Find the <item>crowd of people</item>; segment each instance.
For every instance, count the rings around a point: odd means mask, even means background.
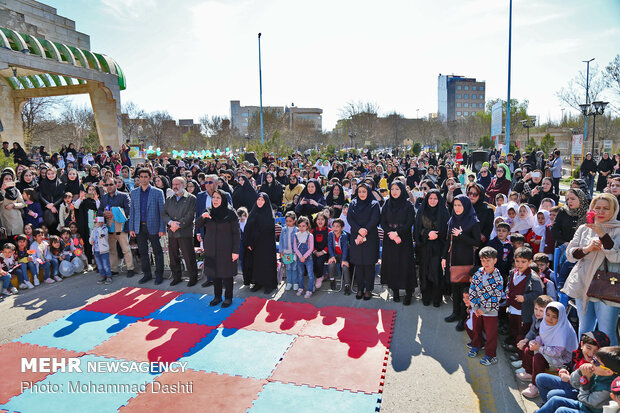
[[[140,262],[140,284],[164,282],[164,268],[169,265],[173,287],[186,275],[192,288],[204,276],[203,288],[213,286],[214,298],[209,305],[226,307],[232,304],[234,279],[241,270],[244,287],[270,294],[282,283],[285,290],[308,299],[320,291],[338,291],[362,300],[372,300],[376,279],[388,287],[394,302],[410,305],[419,286],[422,305],[439,307],[451,296],[452,312],[445,320],[470,333],[469,357],[485,352],[480,361],[483,365],[497,364],[498,335],[506,336],[500,345],[509,353],[518,378],[530,383],[523,395],[546,401],[541,411],[554,411],[561,406],[582,411],[598,411],[609,400],[613,379],[620,374],[620,351],[616,331],[620,303],[588,293],[591,282],[600,271],[620,273],[620,228],[618,200],[620,193],[620,157],[610,158],[606,153],[597,165],[588,153],[581,166],[582,179],[574,179],[560,204],[561,153],[556,149],[547,158],[543,152],[501,154],[494,151],[476,174],[467,171],[468,158],[445,153],[423,152],[418,156],[382,152],[333,155],[312,161],[300,152],[286,158],[267,153],[256,163],[227,155],[215,160],[160,157],[133,166],[126,144],[116,153],[109,147],[92,154],[71,144],[50,156],[41,146],[27,154],[19,144],[3,143],[4,155],[14,158],[17,168],[5,168],[0,175],[1,264],[2,294],[11,294],[45,283],[61,282],[64,277],[59,269],[63,261],[84,260],[86,270],[99,271],[98,283],[109,284],[124,266],[127,278],[135,275]],[[578,320],[577,333],[566,314],[570,304],[575,306]],[[550,368],[561,368],[559,376],[544,374]],[[598,173],[596,195],[592,182]]]

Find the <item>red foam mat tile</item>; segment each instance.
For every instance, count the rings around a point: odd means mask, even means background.
[[[221,324],[223,328],[246,329],[258,331],[292,334],[298,334],[307,322],[317,317],[318,313],[318,308],[310,304],[304,303],[294,303],[290,302],[269,300],[256,297],[248,297],[238,309]]]
[[[57,359],[79,357],[85,353],[80,352],[76,352],[16,342],[11,342],[0,346],[0,360],[2,360],[2,370],[0,374],[0,404],[8,403],[9,399],[22,393],[21,382],[38,382],[45,379],[52,372],[32,372],[30,371],[22,372],[22,358],[37,358],[49,357]]]
[[[349,390],[353,392],[376,393],[380,391],[382,384],[383,366],[388,354],[386,347],[381,344],[371,347],[366,347],[362,354],[355,357],[348,356],[349,348],[348,344],[335,339],[299,336],[295,340],[293,344],[275,370],[269,381],[278,381],[314,387],[333,388],[339,390]]]
[[[338,339],[343,342],[358,342],[367,344],[367,347],[373,347],[380,342],[385,346],[389,348],[391,340],[395,315],[394,311],[378,309],[364,309],[330,306],[319,309],[318,317],[308,321],[299,333],[300,335],[324,338]],[[349,354],[354,358],[354,354]]]
[[[164,306],[181,294],[180,292],[127,287],[107,297],[98,300],[84,307],[84,310],[129,316],[141,318],[146,317],[158,309]]]
[[[167,372],[147,386],[147,391],[130,400],[128,404],[120,409],[120,413],[150,413],[160,411],[182,411],[190,412],[199,410],[213,412],[242,413],[249,409],[267,381],[198,371],[188,370],[182,373]],[[168,387],[172,392],[163,392],[165,385],[178,387]],[[191,393],[180,389],[191,389]],[[187,386],[191,382],[191,388]]]
[[[163,362],[171,362],[176,361],[210,333],[215,327],[164,320],[150,319],[145,319],[132,324],[124,329],[119,333],[91,350],[90,354],[136,361]]]

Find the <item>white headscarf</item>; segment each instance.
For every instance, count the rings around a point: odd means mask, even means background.
[[[550,218],[549,212],[546,210],[542,210],[542,209],[537,212],[535,219],[536,219],[536,223],[532,228],[533,232],[538,236],[542,236],[544,240],[544,238],[546,231],[546,226],[551,223]],[[541,224],[538,223],[538,214],[542,214],[541,213],[544,215],[545,219],[545,223],[541,225]],[[543,245],[542,242],[541,245]]]
[[[517,214],[514,220],[514,225],[511,232],[518,232],[524,235],[536,224],[536,218],[534,217],[530,208],[527,204],[521,204],[517,210]],[[526,217],[521,219],[520,215],[520,211],[522,207],[526,209]]]
[[[540,327],[540,332],[539,334],[542,341],[541,345],[563,347],[566,351],[571,352],[577,349],[579,343],[575,332],[566,315],[566,311],[564,305],[556,301],[549,303],[545,309],[545,315],[548,308],[554,308],[559,312],[558,321],[554,326],[549,326],[543,317]]]
[[[490,236],[490,239],[494,239],[497,235],[497,224],[501,222],[505,222],[505,221],[504,217],[500,216],[496,216],[494,219],[493,224],[493,228],[492,232]]]

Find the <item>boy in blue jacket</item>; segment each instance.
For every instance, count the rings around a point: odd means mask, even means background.
[[[344,295],[350,295],[350,288],[351,280],[348,261],[349,257],[348,252],[349,236],[344,230],[345,223],[341,218],[335,218],[332,224],[332,230],[328,235],[328,251],[329,255],[328,264],[328,269],[331,289],[335,291],[335,278],[337,275],[339,266],[341,267],[344,286]]]

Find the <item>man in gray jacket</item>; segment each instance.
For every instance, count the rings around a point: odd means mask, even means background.
[[[193,243],[194,229],[194,220],[196,204],[196,197],[185,190],[186,182],[185,178],[181,177],[175,177],[172,182],[173,195],[165,200],[163,218],[167,226],[167,231],[169,243],[169,249],[170,265],[173,281],[169,284],[173,286],[181,283],[181,266],[179,252],[183,256],[189,275],[190,280],[188,284],[189,288],[197,283],[197,265],[195,252]]]

